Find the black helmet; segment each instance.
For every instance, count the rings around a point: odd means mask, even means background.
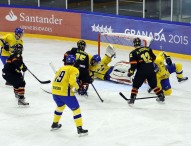
[[[13,48],[12,53],[15,54],[22,54],[23,49],[23,45],[21,44],[17,44],[12,47],[10,48]]]
[[[83,40],[79,40],[77,43],[78,50],[79,49],[83,51],[85,50],[86,46],[86,42]]]
[[[141,46],[141,42],[140,37],[139,39],[138,37],[134,39],[133,42],[134,46]]]

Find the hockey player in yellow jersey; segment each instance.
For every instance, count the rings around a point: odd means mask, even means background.
[[[176,76],[179,83],[180,83],[187,80],[189,78],[187,77],[183,77],[182,63],[172,63],[172,61],[170,57],[167,53],[163,52],[160,52],[157,57],[155,61],[155,66],[157,74],[157,86],[163,89],[164,94],[168,96],[171,95],[172,91],[172,90],[169,78],[171,73],[176,73]],[[151,89],[149,89],[148,92],[151,92]],[[165,63],[166,61],[166,65]]]
[[[5,35],[1,38],[0,37],[1,53],[1,60],[4,65],[6,62],[6,61],[11,54],[12,50],[13,50],[15,45],[18,44],[24,45],[23,44],[22,37],[24,32],[23,29],[19,28],[16,28],[15,31],[15,33],[9,33]]]
[[[22,37],[24,32],[23,29],[19,28],[16,28],[15,31],[15,33],[9,33],[5,35],[1,38],[0,38],[1,54],[1,60],[4,65],[6,64],[6,60],[8,59],[11,54],[11,53],[17,44],[19,44],[23,45]],[[4,84],[8,85],[12,85],[6,81],[7,82]]]
[[[131,85],[132,83],[132,77],[128,77],[127,75],[129,66],[129,63],[125,61],[121,61],[117,63],[113,66],[109,66],[109,64],[112,60],[112,58],[116,56],[116,52],[114,47],[113,47],[110,43],[106,49],[106,52],[102,60],[98,54],[97,56],[97,54],[92,57],[90,61],[90,66],[89,66],[91,74],[95,75],[94,76],[94,78],[98,78],[102,80],[114,81],[115,82],[127,84]]]
[[[79,89],[79,85],[78,84],[77,79],[79,75],[79,70],[75,67],[73,66],[76,60],[74,56],[72,55],[67,55],[65,63],[67,64],[64,66],[60,67],[60,69],[56,72],[55,77],[52,84],[52,92],[53,98],[55,102],[57,105],[57,107],[54,113],[54,118],[53,123],[51,127],[54,131],[54,129],[58,129],[63,125],[59,124],[59,123],[62,113],[66,106],[67,106],[72,110],[73,114],[74,121],[76,125],[78,134],[81,135],[87,135],[88,131],[89,130],[86,130],[82,129],[82,118],[79,104],[74,93],[75,91]]]

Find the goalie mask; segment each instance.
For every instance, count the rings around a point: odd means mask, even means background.
[[[134,39],[133,42],[133,43],[135,47],[137,46],[141,46],[141,42],[140,37],[139,39],[138,37]]]
[[[90,62],[90,63],[92,66],[96,66],[101,60],[100,56],[96,54],[96,55],[93,56]]]
[[[77,43],[78,50],[79,49],[83,51],[85,50],[86,46],[86,42],[83,40],[79,40]]]

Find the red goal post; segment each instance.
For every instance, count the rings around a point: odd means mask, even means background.
[[[112,44],[115,48],[132,49],[133,47],[133,39],[137,37],[139,37],[140,38],[142,42],[141,41],[142,46],[147,47],[149,46],[153,39],[152,37],[143,36],[141,35],[137,35],[121,33],[99,33],[98,36],[98,53],[100,56],[101,47],[107,47],[108,44]]]

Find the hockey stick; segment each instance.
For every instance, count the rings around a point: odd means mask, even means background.
[[[95,91],[102,103],[104,101],[100,96],[97,91],[93,84],[91,84]],[[56,70],[54,65],[51,61],[49,64],[54,73],[56,73]],[[48,93],[49,93],[51,92],[45,91],[43,88],[42,90]]]
[[[46,89],[41,88],[43,91],[49,94],[53,94],[51,92],[44,90]]]
[[[51,62],[49,64],[49,65],[54,73],[55,75],[56,71],[54,64]]]
[[[26,69],[30,72],[28,73],[32,73],[31,74],[35,79],[36,77],[36,81],[37,80],[42,84],[47,84],[51,82],[50,80],[44,81],[39,80],[29,69]]]
[[[148,97],[136,98],[135,100],[149,99],[152,98],[157,98],[159,96],[150,96],[152,97]],[[124,99],[127,101],[131,100],[127,98],[126,99],[125,95],[121,92],[119,92],[119,95]]]
[[[100,96],[97,91],[92,82],[91,84],[95,91],[102,103],[104,101]]]

